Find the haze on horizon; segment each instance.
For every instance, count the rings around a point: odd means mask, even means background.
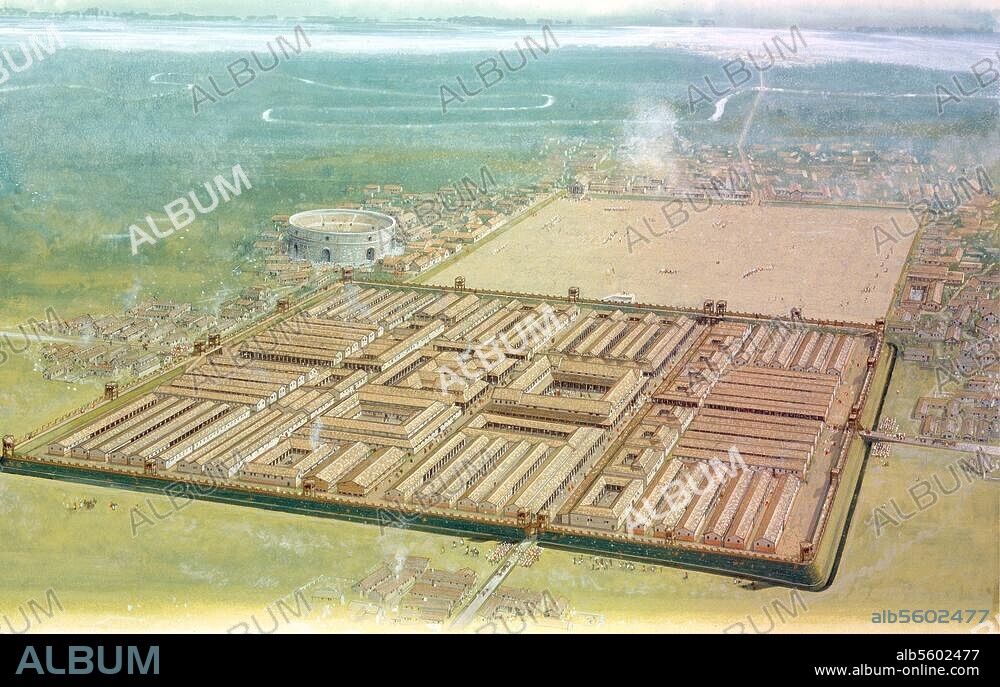
[[[449,17],[474,15],[507,19],[524,17],[530,24],[539,19],[571,20],[582,23],[640,23],[673,24],[710,20],[722,26],[778,26],[791,23],[817,28],[847,28],[875,26],[897,28],[926,26],[954,28],[997,29],[1000,13],[994,0],[886,0],[874,6],[867,0],[708,0],[696,4],[686,0],[621,0],[613,5],[597,0],[508,0],[501,4],[484,0],[423,0],[415,3],[397,0],[287,0],[279,4],[268,0],[58,0],[5,0],[5,6],[33,11],[58,12],[86,10],[95,7],[113,12],[134,11],[161,14],[187,13],[197,15],[245,17],[258,15],[353,17],[384,20]]]

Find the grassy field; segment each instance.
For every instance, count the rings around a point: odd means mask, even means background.
[[[39,372],[33,370],[33,359],[27,355],[13,356],[0,369],[0,433],[9,433],[20,437],[49,419],[55,418],[74,408],[82,406],[100,396],[103,391],[103,382],[97,381],[70,383],[44,380]]]
[[[914,407],[921,396],[930,395],[935,391],[937,382],[934,370],[924,368],[921,364],[903,361],[901,357],[897,359],[893,373],[892,386],[886,396],[882,416],[896,418],[901,432],[910,435],[917,435],[920,423],[913,419]]]
[[[5,475],[0,478],[0,517],[4,518],[6,534],[0,548],[6,572],[0,586],[0,615],[22,623],[17,608],[32,598],[42,603],[47,589],[53,589],[65,611],[37,627],[46,631],[86,626],[104,630],[147,632],[162,629],[222,632],[256,613],[262,625],[271,621],[264,608],[315,579],[324,578],[323,588],[337,587],[353,600],[350,586],[383,560],[409,555],[428,556],[434,567],[445,569],[471,568],[482,578],[493,566],[484,559],[492,545],[478,542],[480,557],[465,556],[465,546],[451,546],[456,538],[204,503],[116,490]],[[330,609],[303,617],[302,622],[337,625],[342,630],[350,620],[349,609],[336,603]],[[72,510],[70,505],[86,497],[98,500],[93,510]]]

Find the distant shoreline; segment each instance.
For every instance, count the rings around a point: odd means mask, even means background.
[[[93,11],[66,11],[62,12],[29,10],[18,8],[0,8],[0,21],[9,18],[16,19],[56,21],[132,20],[157,22],[234,23],[260,25],[269,22],[298,22],[317,25],[379,27],[407,26],[500,29],[529,29],[546,25],[554,27],[581,29],[633,28],[750,31],[770,31],[787,29],[787,24],[773,22],[754,25],[742,24],[723,24],[708,20],[703,23],[692,21],[657,21],[647,17],[616,17],[579,19],[519,18],[508,19],[489,17],[446,17],[384,18],[326,15],[224,15],[101,10]],[[941,38],[967,36],[984,37],[998,36],[998,29],[970,26],[880,26],[820,24],[800,26],[805,31],[852,33],[862,35],[890,35],[936,37]]]

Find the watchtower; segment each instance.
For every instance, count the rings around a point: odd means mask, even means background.
[[[568,290],[568,297],[569,301],[574,303],[579,301],[580,293],[580,288],[575,286],[571,286]]]
[[[701,314],[698,320],[703,324],[711,324],[717,321],[718,317],[719,317],[717,305],[715,300],[707,299],[703,301]],[[723,313],[725,308],[724,301],[720,301],[723,305]]]
[[[4,435],[2,442],[2,457],[8,459],[13,459],[14,455],[15,441],[16,441],[14,435]]]
[[[110,401],[119,398],[119,386],[117,382],[112,381],[105,384],[104,391],[104,400]]]
[[[456,290],[465,290],[466,286],[466,280],[464,276],[456,276],[454,280],[454,286]]]

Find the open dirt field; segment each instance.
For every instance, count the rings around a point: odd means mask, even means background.
[[[569,285],[580,285],[583,297],[600,298],[619,292],[634,293],[640,302],[699,308],[704,299],[727,299],[730,310],[786,315],[793,306],[801,306],[805,317],[869,322],[885,314],[912,237],[900,235],[890,220],[893,216],[903,232],[911,233],[913,220],[904,210],[855,209],[793,205],[758,207],[701,203],[696,213],[689,202],[674,201],[666,209],[676,228],[672,229],[663,211],[665,202],[600,198],[587,200],[560,199],[466,254],[425,280],[430,283],[451,285],[455,276],[464,275],[469,286],[563,295]],[[876,224],[886,229],[879,233],[880,253],[876,249]]]

